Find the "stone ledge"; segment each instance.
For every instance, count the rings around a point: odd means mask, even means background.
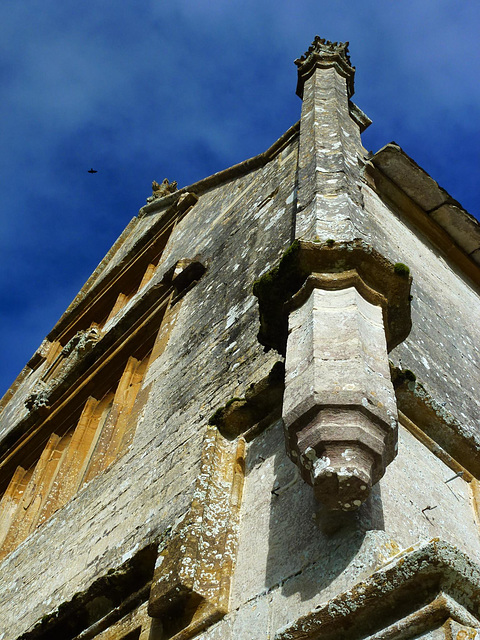
[[[438,539],[434,539],[416,548],[409,548],[396,556],[382,568],[348,591],[317,607],[294,622],[277,631],[274,640],[331,640],[341,637],[346,640],[361,638],[385,628],[429,605],[433,605],[430,615],[430,622],[438,624],[439,619],[453,618],[462,624],[480,625],[480,600],[479,596],[480,576],[480,567],[454,546]]]
[[[370,157],[365,167],[365,178],[367,183],[385,200],[411,219],[420,230],[425,232],[429,239],[460,266],[462,270],[478,284],[480,280],[478,269],[480,262],[480,226],[478,221],[470,214],[393,141]]]
[[[398,409],[430,438],[442,448],[476,478],[480,477],[480,438],[474,434],[466,432],[462,424],[429,394],[425,388],[409,370],[401,370],[392,366],[391,373],[398,405]]]

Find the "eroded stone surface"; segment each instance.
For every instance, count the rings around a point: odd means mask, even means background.
[[[384,473],[387,464],[394,458],[396,449],[396,403],[390,378],[382,313],[382,308],[366,301],[353,286],[339,291],[314,289],[306,303],[290,313],[286,363],[286,382],[283,409],[288,451],[291,458],[300,467],[303,479],[314,487],[318,499],[334,509],[351,510],[358,508],[367,498],[372,487]]]

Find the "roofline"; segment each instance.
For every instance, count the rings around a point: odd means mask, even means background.
[[[183,211],[187,205],[192,204],[188,198],[180,202],[181,198],[187,194],[195,194],[191,199],[219,185],[235,178],[243,176],[256,169],[264,166],[272,160],[292,142],[298,134],[300,129],[300,121],[297,121],[265,151],[255,156],[205,178],[145,205],[139,211],[138,215],[131,220],[106,255],[98,265],[82,287],[74,299],[46,336],[47,340],[54,341],[75,314],[80,303],[85,303],[85,299],[90,298],[93,292],[98,292],[108,287],[109,278],[103,279],[102,274],[105,267],[136,226],[137,220],[148,215],[164,212],[158,222],[162,223],[164,219]],[[32,367],[37,360],[41,347],[35,352],[26,365]],[[135,245],[132,249],[132,254],[138,249]]]
[[[251,171],[264,166],[273,159],[298,135],[300,128],[300,121],[297,121],[276,141],[265,151],[256,156],[248,159],[200,180],[173,193],[167,195],[143,206],[139,212],[138,217],[142,217],[148,214],[156,212],[172,204],[185,193],[194,193],[199,195],[210,189],[235,178],[243,176]]]
[[[412,223],[468,277],[473,281],[476,286],[480,288],[480,223],[454,199],[424,170],[395,143],[391,141],[366,161],[364,176],[367,184],[388,204],[395,208]]]

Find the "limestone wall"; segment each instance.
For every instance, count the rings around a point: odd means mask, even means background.
[[[275,263],[291,241],[297,150],[294,142],[264,167],[202,195],[195,206],[177,226],[169,241],[152,284],[179,259],[195,257],[207,267],[206,273],[196,286],[179,302],[179,312],[164,351],[151,365],[144,379],[141,410],[133,445],[122,458],[93,480],[68,504],[25,540],[2,564],[2,589],[0,597],[0,639],[15,638],[57,607],[88,587],[93,580],[119,566],[146,544],[158,539],[167,527],[174,527],[188,509],[201,458],[202,444],[209,416],[232,396],[243,396],[248,385],[266,376],[279,356],[273,353],[266,354],[257,340],[258,314],[252,288],[253,281]]]
[[[450,413],[458,422],[466,435],[480,441],[478,418],[480,407],[480,364],[475,355],[480,339],[480,301],[476,289],[462,274],[457,272],[430,242],[397,214],[382,203],[379,197],[366,185],[363,190],[366,209],[371,212],[368,221],[368,232],[380,252],[393,262],[401,262],[407,265],[413,278],[412,291],[412,330],[407,340],[396,348],[390,355],[395,364],[411,370],[439,404],[439,409]]]
[[[294,238],[298,142],[294,140],[264,166],[205,190],[171,233],[156,272],[144,291],[154,290],[177,261],[192,258],[206,266],[206,272],[165,317],[162,346],[150,363],[136,405],[137,427],[133,444],[124,456],[87,484],[76,496],[7,556],[0,566],[2,587],[0,594],[0,640],[14,640],[75,595],[86,591],[95,580],[116,570],[147,545],[171,540],[189,509],[200,472],[208,422],[214,412],[234,398],[244,398],[253,384],[265,379],[280,356],[273,350],[266,353],[257,338],[259,319],[257,300],[252,293],[253,282],[275,265]],[[398,455],[358,512],[331,512],[321,505],[286,454],[282,422],[268,419],[248,439],[238,547],[228,613],[210,628],[195,635],[203,640],[257,640],[317,637],[292,627],[298,617],[309,615],[361,582],[367,586],[373,572],[387,572],[390,562],[403,565],[403,549],[414,556],[418,545],[439,564],[429,541],[437,537],[455,550],[480,558],[480,543],[475,501],[475,484],[470,475],[453,477],[464,461],[418,439],[407,419],[401,420]],[[471,444],[480,443],[478,423],[480,372],[474,355],[480,336],[478,292],[430,243],[364,185],[364,237],[391,262],[407,264],[413,277],[412,330],[408,338],[389,354],[396,368],[411,370],[433,400],[439,417]],[[97,275],[97,281],[106,278],[167,212],[168,208],[143,212]],[[23,404],[44,365],[27,375],[3,411],[0,436],[11,434],[27,411]],[[419,630],[418,638],[447,638],[443,630]],[[105,328],[111,332],[128,312],[128,304]],[[449,625],[469,624],[468,616],[461,614]],[[429,565],[420,553],[419,566]]]

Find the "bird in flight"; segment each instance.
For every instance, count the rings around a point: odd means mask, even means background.
[[[88,173],[94,174],[92,173],[97,173],[97,170],[94,170],[92,167],[89,171],[88,169]]]

